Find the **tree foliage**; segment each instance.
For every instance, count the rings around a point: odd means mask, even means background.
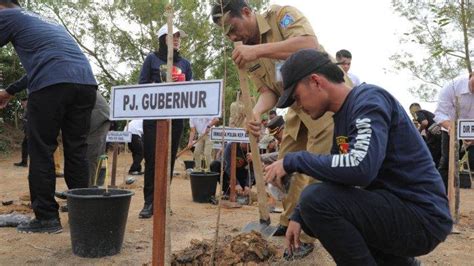
[[[169,1],[161,0],[129,0],[125,1],[103,0],[75,0],[71,1],[40,0],[36,1],[24,1],[24,7],[54,20],[63,25],[73,37],[90,60],[101,90],[104,96],[108,97],[111,87],[117,85],[136,84],[142,64],[147,54],[158,49],[158,42],[157,33],[160,27],[166,23],[166,8]],[[195,80],[212,79],[223,79],[226,75],[225,102],[226,117],[230,104],[234,99],[239,86],[237,71],[230,58],[232,49],[232,44],[224,36],[221,29],[212,23],[210,16],[210,8],[211,2],[220,0],[181,0],[175,1],[174,12],[174,24],[189,35],[182,40],[181,54],[191,62]],[[18,60],[11,47],[7,49],[1,49],[0,60],[4,55],[11,60]],[[258,11],[268,5],[269,0],[256,0],[251,2],[252,7]],[[6,85],[19,78],[23,72],[20,67],[21,74],[12,75],[4,81]]]
[[[0,50],[0,88],[6,88],[8,84],[10,84],[22,77],[26,73],[22,67],[19,59],[11,45],[8,45]],[[7,108],[3,110],[0,110],[1,117],[5,122],[11,121],[15,121],[17,112],[20,106],[19,101],[22,98],[26,96],[26,92],[22,92],[17,95],[14,100],[11,100]]]
[[[408,20],[411,26],[410,30],[401,36],[400,41],[402,48],[400,52],[393,55],[391,59],[398,70],[408,70],[416,78],[421,81],[420,86],[409,88],[414,95],[425,101],[431,101],[442,86],[449,80],[462,73],[468,73],[472,71],[471,59],[474,55],[473,46],[474,29],[473,25],[474,15],[474,6],[471,0],[442,1],[412,0],[408,1],[400,0],[392,0],[392,5],[397,13]],[[410,48],[411,53],[403,49]]]

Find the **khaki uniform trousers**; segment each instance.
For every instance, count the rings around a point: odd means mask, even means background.
[[[194,152],[195,170],[197,171],[208,170],[210,165],[212,161],[212,153],[213,143],[210,139],[209,135],[207,135],[201,139],[198,143],[196,143]],[[202,160],[205,159],[205,161],[206,169],[202,169]]]
[[[286,153],[306,150],[313,153],[324,154],[329,154],[332,144],[334,126],[332,117],[333,113],[327,113],[322,117],[317,120],[313,120],[305,113],[297,109],[289,108],[286,117],[286,122],[285,129],[279,153],[279,158],[283,158]],[[302,190],[308,185],[319,181],[309,176],[302,174],[296,173],[292,175],[291,183],[287,194],[282,201],[284,211],[282,213],[280,217],[280,225],[288,226],[290,217],[299,200]],[[313,243],[314,239],[302,232],[300,236],[300,241],[304,243]]]

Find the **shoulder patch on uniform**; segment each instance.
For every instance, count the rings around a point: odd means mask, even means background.
[[[282,28],[286,28],[290,25],[295,21],[292,15],[288,13],[286,13],[280,21],[280,25]]]
[[[260,68],[261,66],[259,62],[258,64],[251,66],[248,70],[249,72],[253,72]]]

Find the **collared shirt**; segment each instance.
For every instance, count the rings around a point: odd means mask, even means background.
[[[361,84],[361,82],[359,78],[359,77],[354,74],[350,72],[346,74],[349,76],[347,77],[349,77],[353,84],[353,87],[355,87]]]
[[[142,136],[143,134],[143,120],[131,120],[129,124],[128,125],[128,130],[125,131],[131,132],[134,135]],[[127,129],[126,127],[124,130],[124,132],[126,128]]]
[[[468,83],[470,78],[466,75],[462,75],[454,79],[443,87],[439,94],[438,104],[435,113],[435,122],[440,123],[444,121],[453,120],[455,116],[456,108],[455,104],[456,100],[456,96],[459,97],[459,107],[460,105],[459,119],[474,119],[474,94],[470,92]]]
[[[245,107],[243,102],[239,100],[236,101],[231,103],[230,107],[230,111],[229,126],[232,127],[236,128],[240,128],[244,126],[245,116],[244,109]]]
[[[283,41],[292,37],[305,36],[316,36],[309,22],[301,12],[295,8],[290,6],[284,6],[272,5],[268,11],[264,14],[256,14],[256,17],[259,30],[261,43],[270,43]],[[279,97],[283,91],[282,82],[277,80],[277,67],[278,63],[283,63],[278,60],[267,58],[261,58],[252,62],[247,65],[247,72],[258,90],[263,87],[266,87],[274,92]]]
[[[207,126],[210,125],[211,121],[215,118],[192,118],[189,120],[190,124],[190,128],[195,128],[197,132],[201,135],[205,133],[207,129]]]

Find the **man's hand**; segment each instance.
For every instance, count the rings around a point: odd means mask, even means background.
[[[288,226],[287,229],[285,237],[285,245],[291,256],[293,253],[301,244],[300,240],[301,226],[298,222],[292,221],[290,221]]]
[[[251,153],[247,153],[246,156],[247,163],[251,163],[252,161],[252,154]]]
[[[244,67],[247,63],[257,60],[258,58],[255,47],[254,47],[247,45],[240,45],[235,47],[232,53],[232,59],[238,66],[240,68]]]
[[[463,143],[465,147],[466,148],[472,145],[474,145],[474,140],[464,140]]]
[[[242,195],[243,191],[243,188],[239,185],[238,184],[235,186],[236,192],[238,195]]]
[[[192,147],[194,143],[193,141],[189,141],[187,145],[187,148],[192,148]]]
[[[4,90],[0,90],[0,109],[1,109],[5,108],[7,104],[13,96]]]
[[[280,159],[265,168],[265,181],[274,185],[281,189],[282,185],[281,178],[287,174],[283,166],[283,159]]]
[[[253,119],[252,121],[248,121],[246,118],[247,131],[258,139],[260,138],[262,125],[261,121],[260,116],[259,114],[253,113]]]

